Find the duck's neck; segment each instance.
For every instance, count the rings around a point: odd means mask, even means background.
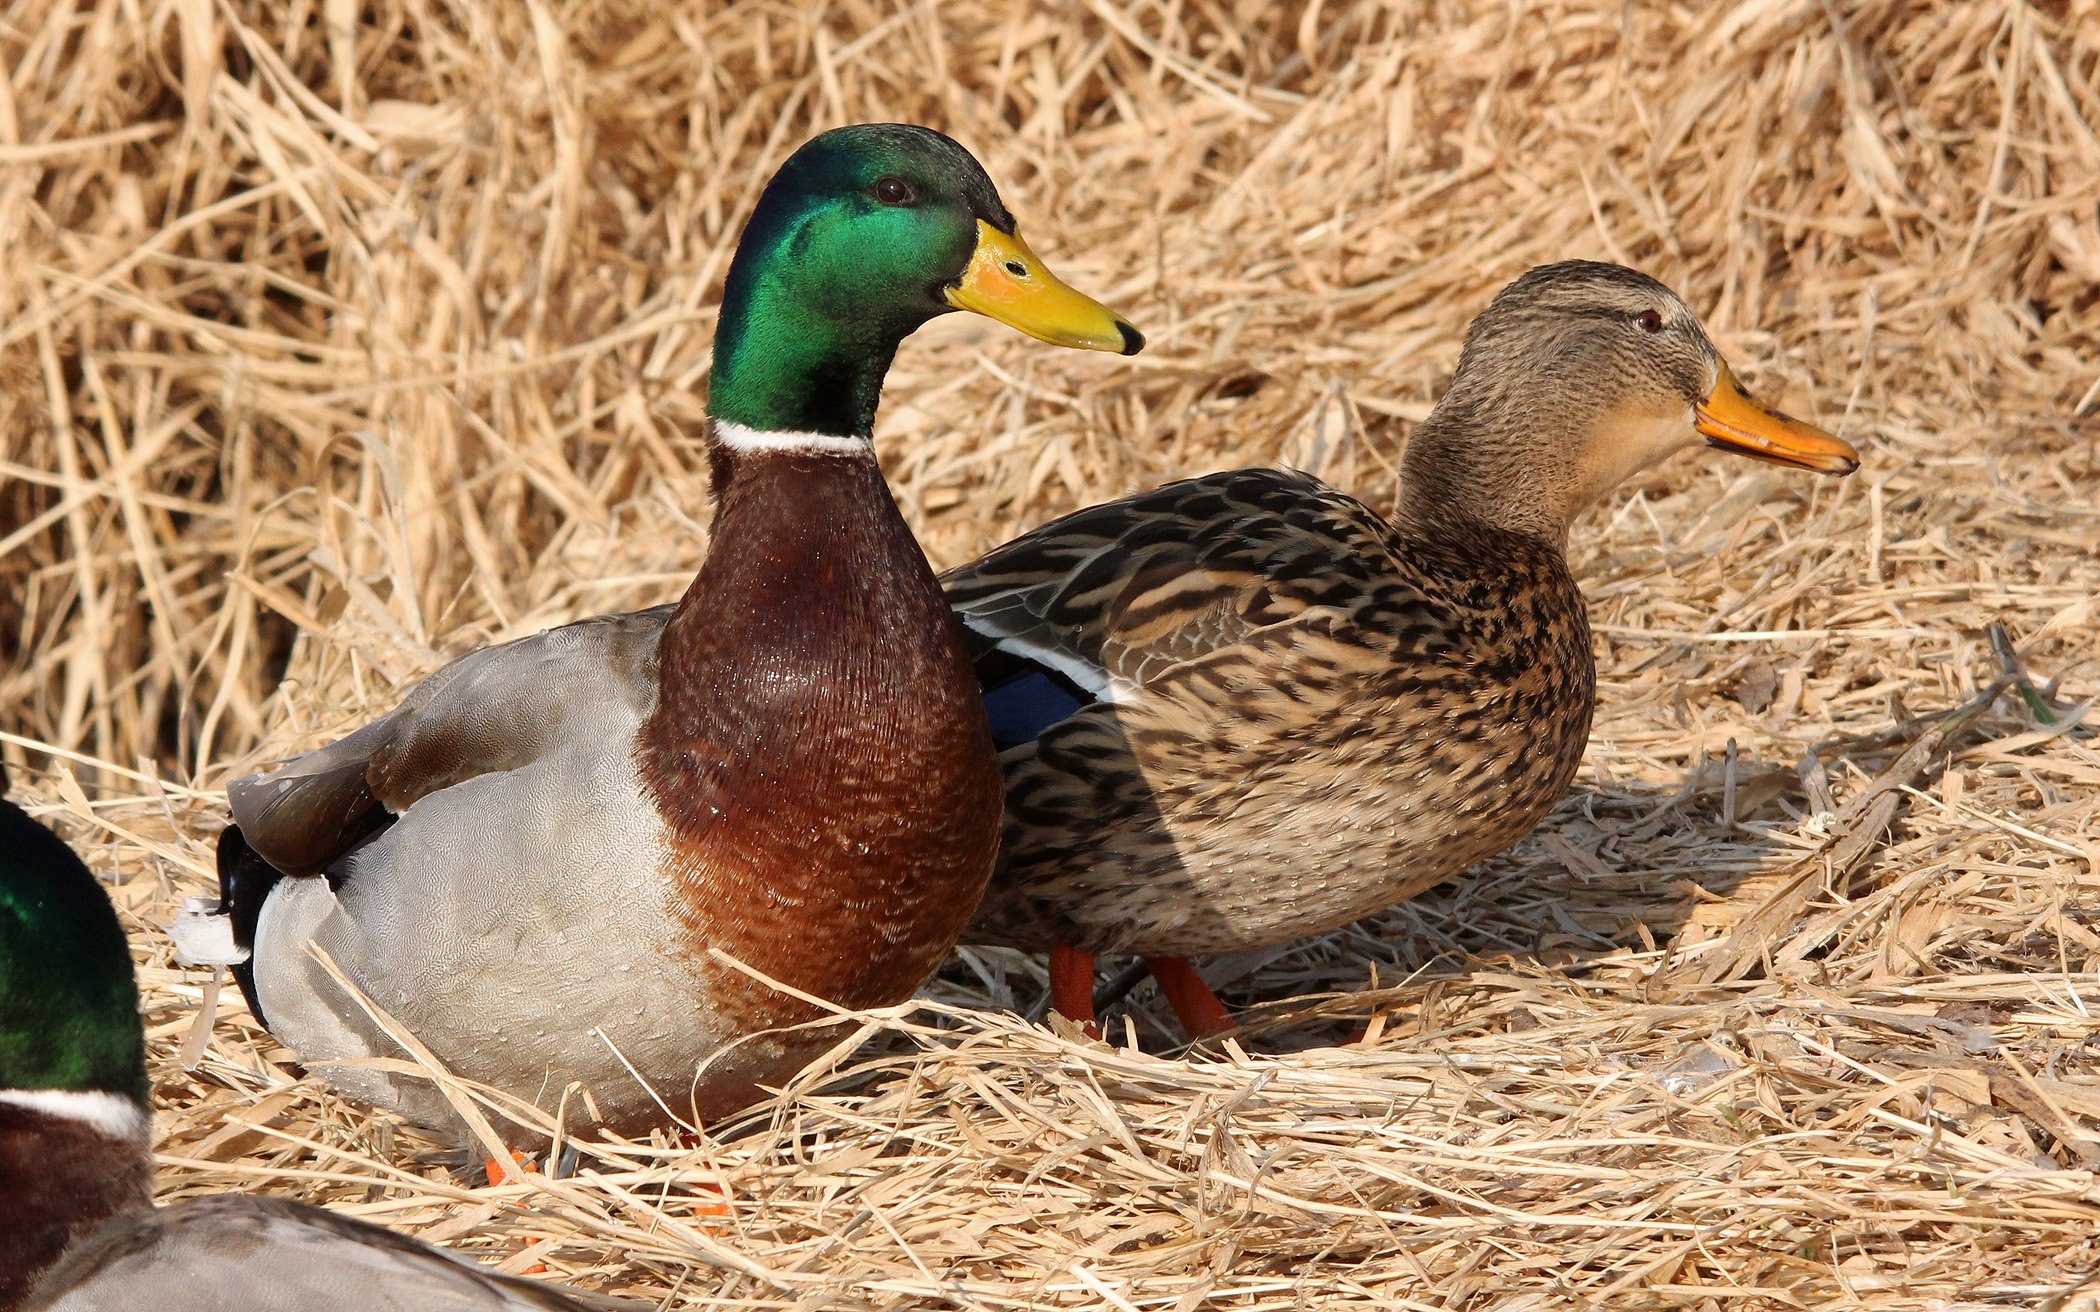
[[[726,282],[711,372],[707,411],[717,419],[756,432],[821,434],[865,437],[870,436],[883,382],[901,341],[928,317],[920,310],[881,310],[866,304],[853,314],[841,315],[809,303],[813,298],[793,281],[794,268],[740,250]]]
[[[669,622],[659,649],[658,698],[643,734],[661,769],[672,769],[673,748],[703,739],[723,768],[762,773],[801,745],[784,739],[800,726],[792,723],[839,702],[860,703],[896,680],[890,647],[942,633],[945,611],[932,573],[889,493],[868,438],[831,432],[758,429],[718,417],[709,424],[708,445],[715,503],[710,552]]]
[[[1581,506],[1572,504],[1565,472],[1551,466],[1558,452],[1533,434],[1509,431],[1484,416],[1468,414],[1450,397],[1411,436],[1403,455],[1400,505],[1395,520],[1412,538],[1432,544],[1454,538],[1513,535],[1563,553],[1570,524]]]
[[[106,1091],[0,1090],[0,1309],[19,1306],[45,1271],[73,1244],[112,1216],[150,1206],[149,1116],[144,1106],[128,1095]]]

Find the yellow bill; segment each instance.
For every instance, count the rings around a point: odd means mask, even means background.
[[[1861,463],[1856,448],[1818,427],[1786,415],[1748,397],[1725,362],[1719,362],[1716,382],[1707,400],[1695,408],[1695,427],[1711,446],[1774,463],[1836,475],[1850,474]]]
[[[1112,351],[1134,356],[1144,345],[1144,336],[1120,316],[1066,284],[1051,273],[1017,235],[1007,235],[980,218],[977,248],[959,280],[945,291],[949,305],[990,317],[1045,342],[1066,347]]]

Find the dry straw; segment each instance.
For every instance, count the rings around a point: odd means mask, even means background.
[[[104,870],[135,934],[153,1049],[165,1197],[232,1189],[309,1197],[518,1268],[688,1307],[1480,1308],[2091,1307],[2100,1206],[2100,753],[2085,727],[2100,589],[2100,7],[1765,0],[1710,7],[1583,2],[1269,6],[1141,0],[710,5],[537,0],[14,0],[0,32],[0,746],[33,804]],[[1142,986],[1099,1047],[1016,1018],[1042,991],[1035,961],[965,954],[920,1011],[876,1020],[887,1039],[696,1149],[633,1146],[564,1181],[470,1188],[405,1127],[327,1096],[223,992],[215,1030],[192,1034],[207,981],[171,968],[159,925],[208,875],[224,779],[368,717],[448,655],[579,615],[672,597],[706,549],[693,424],[724,261],[759,181],[806,134],[867,117],[936,123],[977,149],[1053,265],[1132,314],[1154,345],[1133,363],[1052,351],[980,322],[942,321],[905,347],[879,427],[887,470],[932,557],[950,564],[1058,511],[1191,471],[1284,459],[1388,505],[1397,450],[1450,369],[1463,322],[1524,266],[1576,254],[1635,262],[1684,291],[1753,386],[1860,442],[1868,464],[1842,484],[1690,455],[1638,479],[1579,526],[1574,556],[1597,622],[1602,704],[1586,770],[1572,797],[1517,850],[1374,923],[1217,968],[1252,1025],[1237,1045],[1176,1057]],[[1378,1005],[1369,1046],[1324,1047]]]

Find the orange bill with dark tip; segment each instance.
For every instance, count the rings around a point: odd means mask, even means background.
[[[1048,270],[1017,234],[1009,235],[979,219],[979,240],[969,263],[959,280],[945,290],[949,305],[990,317],[1045,342],[1066,347],[1112,351],[1134,356],[1144,345],[1144,336],[1119,315],[1067,285]]]
[[[1820,428],[1763,405],[1746,395],[1725,362],[1719,362],[1716,382],[1708,399],[1695,408],[1695,427],[1711,446],[1770,462],[1835,475],[1851,474],[1860,464],[1855,447]]]

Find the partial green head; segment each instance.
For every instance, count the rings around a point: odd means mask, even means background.
[[[98,1091],[123,1095],[144,1104],[148,1096],[142,1029],[130,953],[114,908],[92,875],[61,839],[0,797],[0,1089]]]
[[[827,131],[797,150],[770,181],[745,228],[725,284],[708,409],[718,418],[761,430],[863,436],[870,433],[884,375],[902,339],[934,316],[959,308],[986,314],[1054,344],[1135,354],[1144,340],[1126,321],[1060,282],[1029,252],[988,176],[967,150],[939,132],[904,124],[864,124]]]

